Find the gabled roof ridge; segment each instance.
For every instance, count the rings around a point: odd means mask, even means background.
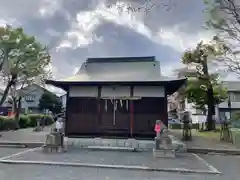
[[[86,61],[86,63],[108,63],[125,62],[152,62],[156,61],[155,58],[155,56],[143,56],[133,57],[135,56],[131,57],[130,56],[128,57],[109,57],[93,58],[88,58]]]

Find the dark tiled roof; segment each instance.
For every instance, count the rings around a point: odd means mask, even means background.
[[[155,56],[147,56],[143,57],[112,57],[96,58],[88,58],[86,62],[89,63],[110,63],[117,62],[115,63],[122,62],[152,62],[156,61],[155,58]]]

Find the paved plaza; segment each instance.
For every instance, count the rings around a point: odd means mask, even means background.
[[[148,152],[127,152],[105,151],[88,150],[84,149],[74,148],[69,149],[67,153],[44,153],[38,148],[31,149],[19,148],[0,148],[0,175],[1,179],[20,180],[30,179],[35,180],[56,179],[63,180],[68,179],[72,180],[79,179],[90,179],[94,180],[109,179],[114,179],[115,180],[122,179],[155,180],[188,180],[192,179],[199,180],[224,180],[227,178],[233,180],[238,180],[238,170],[240,163],[240,156],[199,155],[191,154],[181,154],[175,159],[156,159],[152,157],[152,153]],[[111,164],[113,166],[117,165],[120,167],[124,166],[129,167],[155,167],[159,168],[159,171],[152,171],[137,169],[133,169],[111,168]],[[195,173],[181,171],[165,172],[164,169],[184,169],[195,170]],[[222,174],[210,174],[205,172],[211,172],[216,170],[222,172]],[[91,164],[97,166],[88,167],[84,167],[83,164]],[[98,165],[107,165],[109,166],[104,168]],[[45,162],[52,162],[49,164],[43,162]],[[77,164],[81,164],[81,166],[76,166]],[[39,162],[35,163],[31,164],[31,162]],[[75,166],[70,165],[75,163]],[[68,165],[64,165],[65,162]]]
[[[107,146],[130,147],[133,145],[126,140],[100,139],[99,138],[91,139],[83,138],[85,139],[67,139],[68,145],[68,152],[64,153],[43,153],[40,148],[20,148],[0,147],[0,179],[19,180],[23,180],[27,179],[38,180],[57,179],[61,180],[70,179],[86,179],[99,180],[103,179],[116,180],[120,179],[143,180],[193,180],[224,180],[228,179],[235,180],[239,180],[240,156],[202,155],[190,153],[178,153],[176,159],[166,159],[160,158],[154,159],[151,151],[134,152],[122,151],[105,151],[85,149],[89,146]],[[46,134],[50,131],[48,126],[44,132],[33,132],[32,129],[28,129],[10,132],[2,132],[3,136],[0,141],[33,142],[43,142]],[[139,145],[139,149],[152,149],[154,145],[154,141],[142,141]]]
[[[174,174],[176,173],[155,172],[133,171],[125,170],[90,168],[65,167],[51,166],[43,166],[21,165],[4,165],[0,164],[0,176],[2,179],[13,180],[27,180],[25,179],[38,180],[79,180],[83,179],[86,180],[144,180],[201,180],[219,180],[218,178],[219,176],[212,175],[208,177],[201,175],[189,174],[191,175]]]
[[[108,151],[103,151],[74,148],[69,149],[67,153],[43,153],[41,149],[35,148],[37,149],[23,150],[23,151],[7,158],[4,158],[4,160],[34,162],[54,162],[57,164],[67,163],[68,165],[72,164],[77,165],[77,163],[82,164],[100,165],[104,165],[112,167],[119,166],[135,167],[139,167],[143,169],[146,167],[152,169],[156,169],[160,171],[179,169],[187,170],[191,171],[202,171],[207,173],[212,171],[207,164],[200,160],[197,155],[189,154],[179,154],[176,158],[172,159],[166,158],[154,158],[152,152],[130,152]]]

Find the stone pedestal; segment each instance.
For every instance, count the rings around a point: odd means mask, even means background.
[[[65,146],[64,145],[64,136],[62,134],[58,133],[50,133],[52,134],[47,134],[46,137],[45,142],[43,148],[43,152],[52,152],[53,150],[57,152],[65,152],[66,150]]]
[[[175,152],[174,148],[173,150],[172,141],[170,137],[169,138],[169,133],[167,129],[163,129],[161,132],[160,137],[158,135],[155,139],[155,148],[153,150],[153,156],[157,158],[174,158],[176,157]]]
[[[171,149],[155,149],[154,147],[153,152],[153,156],[156,158],[175,158],[176,156],[175,150]]]
[[[134,139],[130,138],[132,139],[127,139],[126,143],[125,144],[126,147],[130,147],[136,149],[140,148],[139,147],[139,142],[135,139]]]
[[[40,125],[40,120],[38,118],[37,122],[37,126],[33,129],[33,131],[38,132],[43,130],[43,129]]]

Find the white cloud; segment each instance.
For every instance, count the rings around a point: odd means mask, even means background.
[[[2,19],[0,19],[0,26],[6,26],[7,22],[6,20]]]
[[[57,37],[61,35],[61,33],[53,29],[49,29],[51,28],[47,29],[46,28],[46,33],[50,34],[49,35],[53,37]]]
[[[75,67],[73,70],[73,75],[74,75],[79,71],[79,67]]]
[[[144,22],[144,12],[135,13],[137,12],[128,12],[125,10],[119,13],[119,6],[124,2],[118,1],[116,4],[111,6],[111,8],[107,8],[107,5],[102,2],[93,10],[81,12],[77,13],[76,21],[68,33],[66,33],[66,37],[62,40],[58,48],[69,48],[85,47],[94,42],[95,41],[100,41],[99,37],[97,37],[94,33],[98,26],[107,21],[123,26],[127,27],[140,34],[146,37],[150,40],[158,44],[164,45],[170,47],[178,52],[182,52],[188,48],[192,48],[199,42],[202,40],[204,41],[208,41],[212,38],[211,34],[200,30],[197,34],[189,34],[181,31],[182,28],[186,26],[186,24],[179,24],[172,27],[167,28],[162,28],[156,33],[147,27]],[[122,6],[123,8],[127,8],[126,6]]]
[[[180,60],[179,63],[170,61],[173,59],[175,60],[181,56],[180,55],[185,49],[195,47],[200,40],[207,40],[212,37],[207,33],[200,30],[197,32],[197,27],[193,27],[194,31],[187,25],[192,23],[191,19],[184,19],[177,16],[178,8],[173,9],[168,13],[162,13],[166,16],[161,15],[161,9],[156,9],[156,17],[150,14],[147,18],[143,12],[128,12],[124,10],[119,14],[119,7],[124,0],[117,0],[116,4],[111,5],[111,8],[108,8],[104,0],[92,0],[91,8],[88,8],[81,6],[74,1],[69,1],[67,7],[63,6],[63,0],[42,0],[36,1],[24,0],[24,4],[21,0],[22,8],[16,8],[20,6],[20,3],[14,2],[15,7],[12,6],[13,0],[10,4],[10,0],[7,5],[2,4],[2,10],[7,10],[3,13],[8,17],[15,18],[21,22],[27,24],[28,19],[32,20],[37,17],[36,23],[42,23],[48,27],[42,31],[44,37],[49,35],[56,39],[60,42],[55,50],[62,50],[61,52],[64,56],[59,58],[54,51],[52,57],[57,59],[52,67],[54,74],[59,79],[72,75],[75,71],[75,67],[80,65],[80,61],[87,55],[95,56],[101,54],[96,51],[105,50],[104,55],[108,55],[107,48],[108,42],[102,43],[103,49],[99,46],[95,46],[88,49],[88,45],[95,42],[104,41],[105,35],[108,36],[107,32],[102,36],[97,36],[95,33],[99,26],[102,28],[106,21],[122,26],[126,27],[148,39],[154,43],[146,43],[153,46],[153,50],[149,52],[157,56],[161,59],[161,57],[154,46],[155,43],[157,47],[162,48],[159,45],[167,46],[174,50],[168,54],[168,60],[164,59],[161,61],[163,62],[162,71],[163,75],[172,75],[172,70],[180,66]],[[59,20],[59,14],[66,15],[68,23],[71,22],[70,28]],[[78,47],[85,47],[87,53],[83,50],[79,50],[77,57],[73,57],[71,50]],[[32,26],[26,28],[37,35],[39,35],[32,21],[30,21]],[[14,22],[14,20],[0,20],[0,25],[3,24]],[[58,25],[66,27],[63,31],[59,30]],[[138,49],[141,51],[145,44],[141,44]],[[192,33],[188,33],[182,29],[192,30]],[[178,57],[170,57],[176,53]],[[64,71],[56,69],[64,67]],[[191,17],[195,20],[196,14]],[[76,19],[71,23],[73,16]],[[181,10],[181,5],[177,5]],[[128,55],[129,52],[122,53]],[[189,0],[186,4],[193,1]],[[184,9],[187,6],[182,5]],[[61,38],[62,33],[65,35]],[[94,4],[98,4],[96,8]],[[123,6],[123,8],[127,8],[127,6]],[[67,28],[69,32],[65,32]],[[156,32],[157,28],[160,31]],[[125,41],[128,43],[129,39]],[[71,60],[72,65],[69,64]],[[154,0],[157,2],[160,0]],[[137,3],[139,1],[133,1]],[[118,48],[116,44],[116,49]]]
[[[40,9],[39,7],[39,12],[40,16],[44,17],[48,17],[54,15],[56,11],[60,10],[62,7],[62,1],[60,0],[42,0],[41,5]]]
[[[65,47],[66,46],[61,44],[66,44],[70,45],[71,43],[72,48],[80,47],[84,47],[94,42],[95,41],[101,41],[102,39],[101,37],[97,37],[94,33],[98,26],[102,24],[103,22],[107,21],[120,25],[125,26],[151,39],[152,35],[150,29],[145,26],[142,19],[144,17],[139,13],[133,13],[125,11],[119,14],[119,11],[117,7],[122,3],[118,1],[115,5],[110,7],[112,8],[108,8],[107,5],[102,2],[93,10],[83,12],[79,12],[76,17],[76,22],[73,23],[71,30],[67,33],[66,34],[66,38],[62,40],[62,41],[59,46],[59,48]],[[70,42],[68,43],[65,42]]]
[[[176,75],[174,71],[175,70],[179,68],[181,68],[185,66],[183,65],[182,65],[180,61],[176,62],[175,60],[175,62],[167,64],[161,66],[161,73],[163,76],[176,77]]]
[[[177,26],[170,28],[163,28],[157,33],[157,37],[160,38],[161,44],[164,45],[168,46],[172,48],[176,51],[178,52],[182,52],[187,49],[190,48],[196,47],[196,44],[200,42],[200,41],[207,42],[212,39],[213,35],[211,33],[203,31],[200,31],[196,34],[188,34],[184,32],[181,31],[181,25],[175,25]]]
[[[20,26],[21,25],[16,19],[10,18],[12,19],[0,19],[0,27],[2,27],[8,25],[15,25]]]
[[[69,32],[67,32],[65,38],[63,39],[57,49],[66,48],[70,48],[85,47],[92,43],[95,41],[101,41],[102,39],[96,36],[94,32],[101,24],[107,21],[123,26],[127,27],[136,32],[146,37],[153,42],[157,44],[168,46],[174,50],[178,53],[182,53],[186,49],[195,47],[198,42],[202,41],[208,41],[212,38],[211,34],[201,31],[196,34],[189,34],[181,31],[187,24],[179,24],[174,26],[170,28],[165,27],[160,29],[157,33],[153,32],[150,28],[145,25],[144,20],[144,12],[135,13],[124,10],[120,13],[118,7],[121,6],[121,2],[119,1],[109,9],[104,2],[100,3],[95,9],[78,13],[76,17],[76,22],[73,23],[71,28]],[[161,68],[164,75],[172,75],[172,69],[180,67],[180,59],[178,64],[177,62],[173,67],[172,63]]]
[[[65,40],[61,41],[61,43],[56,47],[56,51],[59,51],[59,49],[64,48],[71,48],[73,46],[72,42],[71,42],[67,40]]]

